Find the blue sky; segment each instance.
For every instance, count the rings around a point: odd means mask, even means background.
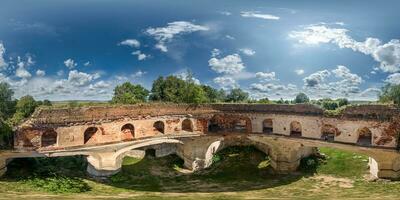
[[[0,4],[0,81],[8,82],[14,89],[16,98],[28,94],[38,99],[63,100],[77,99],[98,100],[107,100],[111,98],[114,87],[126,81],[141,84],[150,89],[153,80],[159,76],[176,75],[184,77],[188,68],[199,83],[228,90],[239,87],[249,92],[252,98],[292,99],[299,92],[304,92],[313,98],[329,97],[334,98],[343,97],[360,100],[375,100],[380,89],[386,83],[400,84],[400,25],[398,8],[400,1],[320,1],[212,0],[193,1],[181,0],[138,0],[134,1],[88,0],[84,1],[72,0],[65,1],[35,0],[3,0]]]

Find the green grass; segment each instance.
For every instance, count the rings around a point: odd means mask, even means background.
[[[25,198],[34,199],[156,199],[247,199],[262,199],[266,198],[279,199],[398,199],[400,192],[400,182],[377,181],[373,182],[366,181],[363,176],[367,174],[367,157],[349,152],[325,148],[320,148],[321,152],[327,155],[326,161],[315,167],[314,174],[300,172],[288,175],[273,175],[267,156],[251,147],[245,148],[233,148],[224,149],[215,156],[215,163],[208,169],[195,173],[186,173],[182,168],[183,161],[176,156],[172,155],[161,158],[148,157],[141,159],[126,157],[123,162],[123,167],[120,173],[114,176],[107,181],[100,183],[83,176],[77,169],[73,177],[78,177],[90,187],[89,191],[78,193],[69,192],[65,193],[55,193],[40,189],[41,185],[32,185],[24,181],[10,177],[3,178],[0,182],[0,199],[20,199],[22,194]],[[22,172],[25,168],[13,169],[13,166],[9,166],[9,172],[20,172],[19,174],[29,174],[33,171]],[[75,168],[57,160],[63,165],[60,169],[64,173],[72,173],[67,168]]]

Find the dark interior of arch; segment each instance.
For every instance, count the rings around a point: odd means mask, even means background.
[[[84,133],[84,144],[86,144],[94,135],[98,130],[98,128],[96,127],[90,127],[86,129]]]
[[[158,121],[156,122],[155,122],[153,126],[155,130],[156,130],[161,133],[164,133],[164,123],[162,121]]]
[[[299,137],[303,136],[302,135],[302,128],[300,123],[296,121],[292,121],[294,122],[291,122],[290,127],[290,136]]]
[[[272,119],[265,119],[263,122],[263,133],[273,133],[273,124]]]
[[[126,134],[131,134],[133,138],[134,136],[134,132],[135,134],[134,127],[133,125],[129,123],[130,124],[126,124],[122,126],[121,131],[122,132]]]
[[[193,125],[191,120],[189,119],[185,119],[184,121],[183,119],[182,126],[182,130],[190,132],[193,132]]]
[[[42,134],[41,141],[41,146],[44,147],[52,146],[56,144],[57,142],[57,132],[55,132],[52,128],[51,130],[47,130]]]

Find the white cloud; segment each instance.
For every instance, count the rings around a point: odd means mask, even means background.
[[[214,48],[211,52],[211,56],[213,57],[217,57],[217,56],[221,55],[221,51],[218,49]]]
[[[4,57],[6,50],[2,42],[0,42],[0,71],[6,69],[8,65],[4,58]]]
[[[289,38],[297,39],[299,43],[311,45],[317,45],[321,43],[332,43],[337,45],[341,48],[349,48],[356,51],[372,56],[374,60],[380,63],[380,69],[385,72],[395,72],[400,71],[400,40],[395,39],[391,40],[387,43],[383,44],[379,39],[375,38],[366,38],[365,42],[360,42],[355,40],[347,34],[348,30],[343,28],[331,28],[324,25],[309,25],[304,28],[304,30],[298,31],[293,31],[289,34]]]
[[[89,85],[89,89],[101,89],[108,88],[112,85],[111,84],[106,82],[102,80],[95,83],[96,84],[91,84]]]
[[[122,45],[129,46],[133,48],[139,48],[140,46],[140,42],[138,40],[134,39],[127,39],[119,43],[118,44],[118,45]]]
[[[208,27],[194,24],[190,22],[184,21],[174,21],[176,22],[171,22],[165,27],[161,27],[153,28],[151,27],[146,30],[146,33],[155,38],[158,42],[155,47],[159,49],[163,52],[167,52],[169,50],[168,49],[165,44],[172,40],[176,35],[177,35],[199,31],[208,31],[209,29]]]
[[[347,67],[339,65],[337,68],[330,71],[326,70],[319,71],[308,76],[303,79],[304,83],[304,88],[307,92],[311,94],[318,95],[318,97],[331,97],[335,98],[340,97],[345,97],[350,95],[354,96],[355,95],[360,94],[360,86],[363,81],[359,75],[351,73],[351,72]],[[333,73],[334,77],[331,76]]]
[[[20,78],[27,79],[31,77],[31,73],[24,68],[23,65],[21,66],[19,66],[16,71],[15,74],[16,76]]]
[[[82,72],[78,72],[77,70],[73,70],[69,72],[68,81],[70,83],[75,86],[82,86],[86,85],[93,80],[99,78],[99,74],[95,73],[96,74],[90,74]]]
[[[302,69],[298,69],[294,71],[297,75],[303,75],[305,71]]]
[[[247,48],[241,48],[243,49],[239,49],[239,51],[248,56],[252,56],[256,53],[253,49]]]
[[[235,40],[235,37],[234,37],[230,35],[225,35],[226,38],[231,40]]]
[[[389,75],[385,81],[386,82],[391,84],[398,85],[400,84],[400,73],[396,73]]]
[[[214,57],[208,61],[210,68],[219,73],[234,74],[236,74],[242,71],[245,67],[242,61],[240,56],[237,54],[233,54],[219,59]]]
[[[237,88],[239,86],[235,80],[231,77],[221,76],[222,77],[217,77],[213,79],[214,83],[218,84],[219,86],[220,87],[224,89],[228,89]]]
[[[149,56],[143,53],[139,50],[136,51],[132,52],[132,55],[137,55],[137,57],[139,61],[144,60]]]
[[[268,14],[264,14],[257,11],[243,11],[242,13],[241,11],[241,16],[244,17],[248,17],[264,19],[269,20],[278,20],[281,18],[279,17],[274,15]]]
[[[179,78],[183,80],[189,80],[188,74],[189,75],[187,70],[181,70],[177,72],[174,75]],[[196,78],[192,75],[191,80],[194,83],[199,85],[200,84],[200,80]]]
[[[65,59],[64,64],[67,68],[72,69],[77,66],[77,62],[76,64],[75,61],[72,59],[70,58],[66,60]]]
[[[139,78],[146,74],[147,72],[140,70],[137,71],[133,74],[132,75],[131,74],[132,78]]]
[[[256,75],[256,77],[265,81],[275,80],[275,72],[269,72],[271,73],[265,72],[258,72],[254,75]]]
[[[86,62],[82,65],[86,66],[86,67],[91,65],[92,64],[88,61]]]
[[[44,70],[39,69],[36,71],[36,75],[39,76],[45,76],[45,74],[46,74]]]
[[[306,87],[318,87],[325,79],[326,78],[330,76],[332,74],[327,70],[323,70],[314,73],[303,79],[304,82]]]

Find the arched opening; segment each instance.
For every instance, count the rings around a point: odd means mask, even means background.
[[[269,133],[267,134],[272,133],[273,133],[273,123],[272,119],[265,119],[263,122],[263,133]]]
[[[247,120],[243,119],[238,119],[234,120],[234,122],[233,131],[238,132],[247,132]]]
[[[191,120],[190,119],[186,119],[182,121],[182,130],[184,131],[193,132],[193,124]]]
[[[146,149],[145,152],[145,157],[150,158],[155,158],[156,156],[156,150],[152,148],[148,148],[150,149]]]
[[[51,130],[47,130],[42,134],[41,141],[41,147],[46,147],[55,145],[57,142],[57,132],[52,129]]]
[[[84,133],[84,144],[86,144],[95,134],[98,130],[98,128],[96,127],[90,127],[86,129]]]
[[[161,121],[156,121],[153,125],[154,131],[156,131],[160,133],[164,134],[164,123]]]
[[[290,136],[297,137],[301,137],[302,135],[302,128],[300,122],[294,121],[292,123],[291,121],[290,128]]]
[[[121,131],[123,135],[123,140],[127,140],[132,139],[135,137],[135,130],[133,125],[129,123],[127,124],[126,124],[121,127]]]
[[[217,115],[215,116],[209,120],[208,125],[208,132],[218,132],[223,130],[223,129],[218,122],[219,122],[218,117]]]
[[[336,135],[338,135],[339,132],[337,128],[334,126],[330,124],[323,124],[323,126],[321,128],[321,139],[329,142],[333,142]]]
[[[362,127],[364,128],[360,128],[357,130],[358,136],[357,144],[361,146],[371,146],[372,140],[372,132],[366,127]]]

